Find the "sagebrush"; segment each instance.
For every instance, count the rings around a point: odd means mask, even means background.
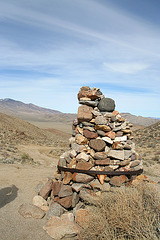
[[[159,194],[155,186],[152,184],[145,183],[135,188],[126,188],[122,189],[120,188],[112,192],[106,194],[100,199],[99,206],[90,208],[91,216],[91,220],[87,226],[81,231],[81,235],[82,239],[95,239],[99,240],[103,239],[110,240],[122,240],[126,239],[139,240],[143,239],[146,240],[151,239],[156,240],[160,239],[160,227],[159,223],[160,219],[160,203]]]

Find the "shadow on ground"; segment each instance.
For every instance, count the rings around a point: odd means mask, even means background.
[[[14,200],[17,196],[18,188],[14,185],[0,189],[0,208],[4,207],[4,206]]]

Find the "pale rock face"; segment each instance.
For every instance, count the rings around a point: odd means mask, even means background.
[[[70,239],[71,238],[75,236],[79,233],[79,229],[77,225],[73,222],[69,220],[64,219],[63,217],[61,218],[60,218],[56,216],[52,216],[44,226],[43,229],[47,232],[50,237],[57,240],[64,239],[66,237]]]
[[[124,160],[124,150],[117,150],[119,151],[115,150],[110,150],[108,154],[108,157],[115,158],[115,159]]]
[[[104,141],[110,144],[113,144],[113,141],[108,137],[102,137],[103,141]]]
[[[78,160],[90,161],[89,160],[90,156],[85,153],[86,152],[81,152],[83,153],[78,154],[76,158]]]
[[[98,116],[102,116],[102,114],[98,111],[93,110],[92,113],[95,117]]]
[[[125,135],[126,136],[119,137],[115,137],[115,138],[114,142],[118,142],[116,141],[120,142],[127,141],[127,136]]]
[[[132,155],[132,151],[130,150],[124,150],[124,160],[128,160],[131,156]]]
[[[97,116],[95,119],[95,124],[100,125],[106,125],[107,123],[107,121],[105,117],[101,116]]]
[[[104,152],[96,152],[94,155],[94,159],[98,160],[102,159],[100,160],[105,159],[107,158],[107,154]]]
[[[79,136],[76,136],[76,140],[77,144],[82,145],[86,145],[88,143],[88,139],[85,137],[81,135],[77,135]]]
[[[59,217],[66,211],[61,205],[56,202],[54,202],[50,207],[50,208],[46,215],[46,218],[49,219],[53,216],[55,216]]]
[[[38,195],[34,197],[32,201],[32,204],[36,206],[41,208],[43,206],[47,206],[47,201],[42,197]]]
[[[20,215],[21,215],[25,218],[33,218],[40,219],[44,217],[45,213],[45,212],[40,209],[40,208],[36,206],[31,204],[26,203],[24,204],[23,204],[20,206],[18,211]]]

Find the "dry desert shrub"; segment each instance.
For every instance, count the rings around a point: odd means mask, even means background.
[[[92,208],[91,215],[92,215],[92,219],[86,228],[81,231],[81,235],[82,239],[95,239],[99,240],[103,239],[112,240],[122,240],[126,239],[139,240],[147,240],[149,239],[156,240],[160,239],[160,227],[159,223],[160,219],[160,203],[159,194],[154,185],[145,183],[135,188],[116,189],[116,191],[111,192],[101,198],[99,206]]]

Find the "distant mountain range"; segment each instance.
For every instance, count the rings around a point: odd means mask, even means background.
[[[0,112],[13,116],[14,116],[26,121],[50,121],[56,121],[63,122],[65,118],[66,123],[67,122],[73,121],[75,114],[66,114],[59,111],[40,107],[31,103],[27,104],[24,103],[20,101],[15,100],[8,98],[4,98],[6,99],[0,99]]]
[[[14,116],[26,121],[30,121],[49,122],[53,122],[72,123],[73,119],[77,118],[76,117],[76,114],[63,113],[59,111],[40,107],[33,104],[32,103],[26,104],[20,101],[18,101],[8,98],[4,98],[6,99],[0,99],[0,112],[13,116]],[[144,126],[148,126],[153,124],[159,121],[160,119],[156,119],[148,117],[136,116],[129,113],[121,113],[121,115],[127,119],[127,120],[136,125]]]

